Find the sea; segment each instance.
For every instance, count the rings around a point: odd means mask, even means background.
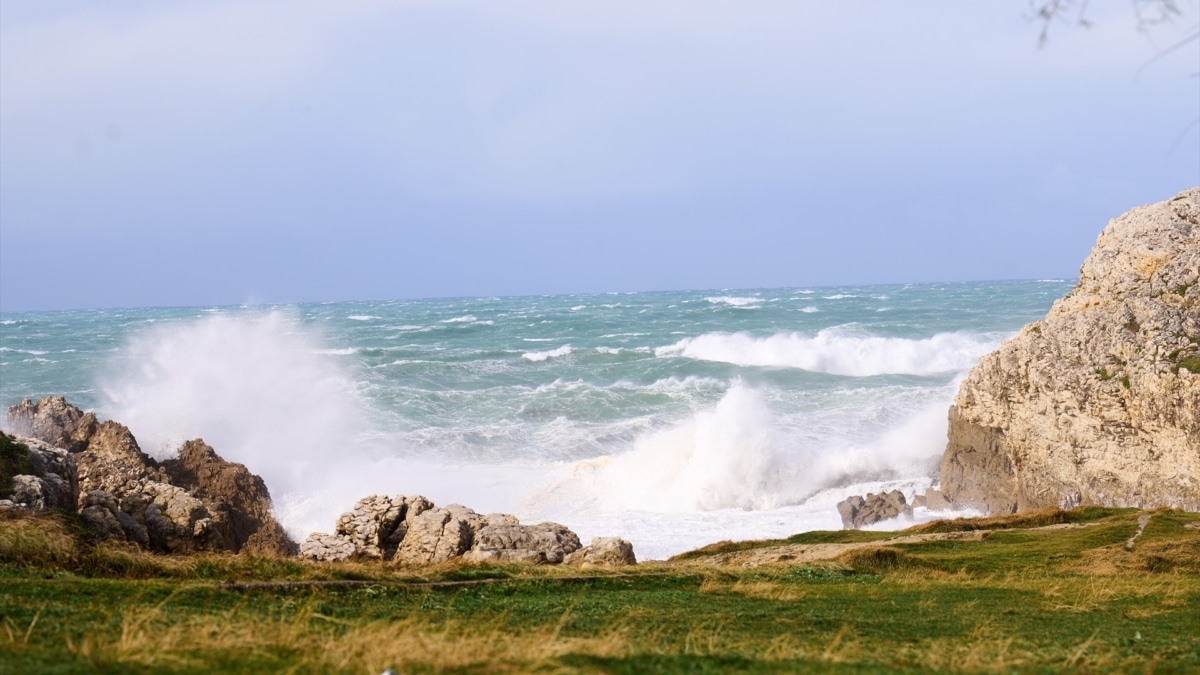
[[[639,559],[660,559],[717,541],[782,537],[804,531],[842,527],[835,503],[849,495],[898,488],[911,497],[936,482],[938,462],[946,444],[946,415],[958,386],[976,360],[1048,310],[1073,284],[1067,280],[1043,280],[439,299],[0,313],[0,405],[56,394],[129,427],[146,453],[166,459],[187,439],[202,438],[222,456],[264,476],[281,523],[300,541],[312,531],[331,532],[338,515],[369,494],[422,494],[438,504],[461,503],[482,513],[511,512],[524,522],[555,521],[574,529],[586,543],[594,536],[620,536],[632,542]],[[912,523],[900,518],[878,526],[896,530]],[[937,517],[918,507],[914,521]]]

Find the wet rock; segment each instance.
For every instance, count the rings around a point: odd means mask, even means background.
[[[129,429],[117,422],[104,421],[90,437],[87,449],[76,454],[75,458],[78,468],[80,490],[85,493],[95,490],[109,492],[119,499],[141,491],[147,482],[168,482],[168,477],[153,459],[143,453]]]
[[[908,504],[904,495],[898,490],[893,490],[885,494],[868,493],[865,498],[860,496],[852,496],[838,503],[837,507],[845,529],[859,529],[875,523],[902,515],[912,517],[912,507]]]

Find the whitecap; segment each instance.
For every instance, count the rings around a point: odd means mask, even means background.
[[[477,321],[476,317],[472,315],[465,315],[458,317],[442,320],[441,323],[472,323]]]
[[[829,296],[821,296],[825,299],[830,300],[849,299],[852,298],[856,298],[859,296],[852,294],[836,294]]]
[[[521,355],[523,359],[533,362],[538,362],[545,361],[549,359],[568,355],[572,353],[572,347],[568,344],[553,350],[538,352],[528,352]]]
[[[352,315],[347,317],[348,320],[359,321],[368,321],[380,319],[381,317],[370,315]]]
[[[811,337],[789,331],[765,337],[756,337],[746,333],[708,333],[656,349],[655,354],[660,357],[680,357],[746,366],[785,367],[846,376],[869,376],[887,374],[929,375],[966,370],[973,366],[982,355],[996,348],[1000,342],[999,336],[958,332],[942,333],[923,339],[912,339],[853,334],[843,329],[826,329]]]
[[[804,313],[813,313],[820,312],[820,309],[814,306],[807,306],[800,310],[800,311]]]
[[[735,307],[748,307],[762,302],[761,298],[729,296],[716,296],[703,298],[708,302],[712,304],[723,304]]]

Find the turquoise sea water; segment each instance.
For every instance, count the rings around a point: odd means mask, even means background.
[[[839,524],[833,503],[848,493],[892,485],[912,490],[928,483],[945,442],[945,414],[958,382],[978,357],[1045,312],[1071,283],[1050,281],[861,286],[305,304],[277,306],[95,310],[0,315],[0,404],[55,394],[129,425],[146,451],[162,457],[186,439],[201,436],[227,458],[244,463],[267,480],[281,518],[296,536],[331,528],[336,514],[369,492],[422,493],[439,503],[460,502],[481,511],[503,510],[531,520],[556,519],[589,536],[612,534],[631,539],[641,557],[660,557],[719,539],[775,536]]]

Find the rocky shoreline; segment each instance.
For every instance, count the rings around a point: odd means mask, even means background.
[[[511,514],[480,514],[459,504],[439,508],[422,496],[367,496],[336,521],[334,534],[312,533],[301,546],[290,538],[272,514],[270,493],[264,481],[241,464],[226,461],[201,439],[186,441],[177,457],[160,462],[142,452],[129,428],[114,421],[101,421],[57,396],[25,401],[8,409],[7,422],[12,435],[0,433],[0,511],[37,512],[58,509],[77,513],[97,538],[124,542],[158,553],[184,554],[204,551],[302,557],[316,561],[381,560],[398,565],[420,565],[454,560],[562,564],[586,567],[636,564],[632,545],[617,537],[599,537],[584,547],[575,533],[559,523],[522,524]]]

